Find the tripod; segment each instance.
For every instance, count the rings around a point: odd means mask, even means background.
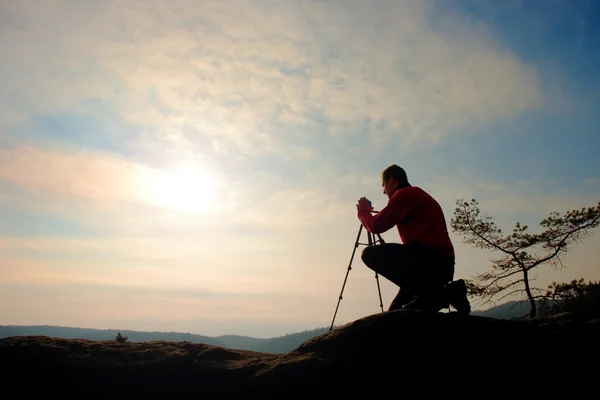
[[[378,242],[382,244],[385,243],[379,234],[377,234],[378,240],[375,240],[375,235],[367,231],[368,243],[361,243],[359,242],[362,230],[364,226],[361,223],[356,239],[350,260],[346,272],[342,287],[329,331],[333,330],[334,323],[340,303],[343,297],[343,293],[348,277],[349,273],[352,268],[351,266],[357,247],[361,244],[369,246],[376,245]],[[376,271],[375,276],[377,283],[380,305],[382,311],[383,313],[383,305],[379,281],[379,277]],[[377,211],[373,211],[373,213],[377,213]]]

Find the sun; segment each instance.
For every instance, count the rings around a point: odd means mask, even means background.
[[[215,181],[206,170],[195,164],[188,164],[165,170],[155,171],[150,180],[146,184],[148,200],[155,204],[171,211],[192,214],[200,214],[211,210],[214,204],[216,193]]]

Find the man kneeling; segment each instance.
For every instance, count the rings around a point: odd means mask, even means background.
[[[411,185],[403,168],[392,164],[381,173],[383,193],[389,198],[387,205],[374,216],[370,200],[363,197],[358,200],[357,209],[358,217],[365,229],[374,234],[382,233],[396,226],[403,243],[387,243],[365,247],[360,258],[371,269],[399,286],[399,292],[390,305],[389,310],[401,308],[413,308],[429,311],[437,312],[451,303],[460,312],[470,312],[470,306],[466,296],[466,287],[463,281],[447,286],[453,279],[455,268],[455,255],[443,212],[438,202],[421,188]]]

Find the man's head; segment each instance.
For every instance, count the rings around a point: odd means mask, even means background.
[[[407,178],[407,175],[404,169],[397,165],[393,164],[385,169],[381,174],[383,193],[386,194],[390,199],[395,191],[399,188],[405,187],[410,185]]]

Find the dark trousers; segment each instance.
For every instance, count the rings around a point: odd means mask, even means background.
[[[438,290],[442,288],[454,278],[454,261],[430,247],[419,245],[408,245],[397,243],[385,243],[366,247],[362,250],[361,257],[366,266],[400,287],[398,294],[389,309],[398,308],[399,304],[407,302],[415,295]]]

